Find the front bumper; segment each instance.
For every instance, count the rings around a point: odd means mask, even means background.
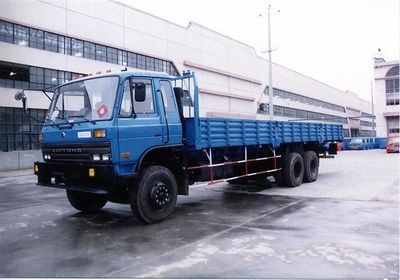
[[[35,162],[34,165],[34,174],[38,176],[38,185],[49,187],[59,188],[80,191],[101,194],[112,194],[117,190],[118,182],[117,176],[115,174],[112,165],[75,164],[71,163],[57,163]]]

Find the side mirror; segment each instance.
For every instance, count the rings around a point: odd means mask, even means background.
[[[24,99],[22,98],[26,98],[26,97],[23,91],[20,91],[16,93],[15,96],[15,100],[16,100],[18,101]]]
[[[24,111],[28,110],[27,109],[26,106],[26,102],[27,98],[25,94],[24,95],[24,91],[20,91],[16,93],[15,96],[15,100],[19,101],[20,99],[22,102]]]
[[[134,84],[135,94],[135,101],[138,102],[144,102],[146,97],[146,85],[143,83],[136,83]]]

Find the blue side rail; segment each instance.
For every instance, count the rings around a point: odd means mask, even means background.
[[[241,119],[213,118],[199,118],[197,126],[195,118],[187,119],[187,142],[189,149],[193,149],[197,150],[212,147],[218,147],[241,146],[268,144],[276,147],[284,143],[307,142],[318,142],[322,144],[333,141],[343,141],[343,126],[339,124],[310,123],[300,122],[270,121]]]

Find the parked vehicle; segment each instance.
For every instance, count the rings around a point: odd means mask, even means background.
[[[350,140],[349,147],[352,150],[364,150],[365,148],[364,143],[363,145],[363,140],[360,138],[353,138]]]
[[[387,144],[386,149],[387,153],[394,153],[399,152],[399,145],[400,135],[392,135],[387,138]]]
[[[351,138],[344,138],[343,140],[343,144],[342,149],[345,150],[361,150],[378,149],[382,149],[386,148],[386,138],[378,137],[355,137]]]
[[[88,77],[69,82],[56,88],[42,132],[42,149],[44,162],[35,162],[34,169],[39,185],[66,189],[67,196],[72,206],[83,212],[91,212],[101,209],[108,201],[129,204],[138,218],[147,223],[159,222],[170,216],[174,211],[178,195],[189,195],[189,185],[198,182],[215,183],[219,182],[242,183],[251,178],[265,178],[271,174],[286,186],[295,187],[303,183],[317,180],[319,168],[319,158],[327,153],[336,154],[338,145],[333,141],[342,141],[342,124],[333,124],[200,117],[198,85],[194,73],[187,73],[179,77],[172,77],[160,72],[126,72]],[[18,93],[17,99],[27,100],[23,93]]]

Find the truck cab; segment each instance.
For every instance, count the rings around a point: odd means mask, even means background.
[[[183,142],[182,120],[172,82],[167,74],[155,72],[120,72],[122,73],[93,76],[71,81],[56,88],[50,106],[41,134],[41,143],[44,162],[36,162],[34,168],[40,185],[67,189],[67,195],[72,205],[81,210],[93,210],[98,208],[98,199],[107,196],[107,201],[128,202],[130,185],[136,180],[139,169],[147,162],[166,162],[175,173],[179,186],[179,193],[187,193],[187,182],[182,170],[176,170],[176,162],[181,161]],[[77,204],[88,197],[92,198],[94,206]]]

